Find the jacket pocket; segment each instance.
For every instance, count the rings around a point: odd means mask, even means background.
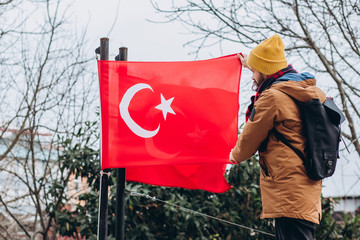
[[[259,163],[262,171],[261,171],[265,178],[266,177],[270,177],[269,173],[269,169],[268,168],[264,157],[263,156],[259,156]]]

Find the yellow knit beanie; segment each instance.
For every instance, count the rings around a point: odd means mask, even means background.
[[[267,75],[271,75],[288,66],[285,56],[284,49],[284,45],[280,36],[279,35],[275,35],[262,42],[250,52],[247,62],[250,67],[262,73]]]

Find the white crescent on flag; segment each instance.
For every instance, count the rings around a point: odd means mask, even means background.
[[[129,105],[132,99],[136,93],[144,89],[150,89],[152,92],[153,90],[150,85],[143,83],[139,83],[129,88],[125,93],[119,105],[120,113],[120,114],[122,118],[133,133],[140,137],[145,138],[150,138],[155,136],[158,132],[160,128],[160,123],[157,128],[158,129],[156,129],[152,131],[146,130],[144,129],[135,122],[131,117],[128,110]]]

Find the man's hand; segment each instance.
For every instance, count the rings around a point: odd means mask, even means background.
[[[248,68],[251,72],[252,70],[252,68],[248,65],[247,61],[248,55],[246,54],[237,54],[241,61],[242,66],[245,68]]]
[[[229,161],[233,164],[238,164],[238,163],[233,156],[232,152],[233,152],[234,149],[232,149],[229,155]]]

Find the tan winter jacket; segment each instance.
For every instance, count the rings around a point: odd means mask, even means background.
[[[302,161],[293,150],[288,147],[281,142],[277,141],[274,135],[270,134],[266,152],[259,152],[259,161],[261,169],[260,185],[263,211],[260,218],[271,218],[286,217],[304,219],[319,224],[321,216],[321,203],[320,199],[322,182],[312,180],[306,175],[305,168]],[[259,97],[254,106],[254,114],[245,125],[243,130],[239,137],[233,152],[233,155],[237,162],[245,161],[255,154],[261,144],[266,138],[270,130],[274,127],[285,137],[288,139],[293,146],[299,149],[304,149],[305,144],[305,140],[301,133],[302,126],[299,109],[293,99],[288,96],[287,94],[300,101],[306,102],[314,98],[317,98],[324,102],[326,97],[324,93],[316,86],[316,79],[309,79],[300,81],[290,81],[275,83],[268,89],[262,92]]]

